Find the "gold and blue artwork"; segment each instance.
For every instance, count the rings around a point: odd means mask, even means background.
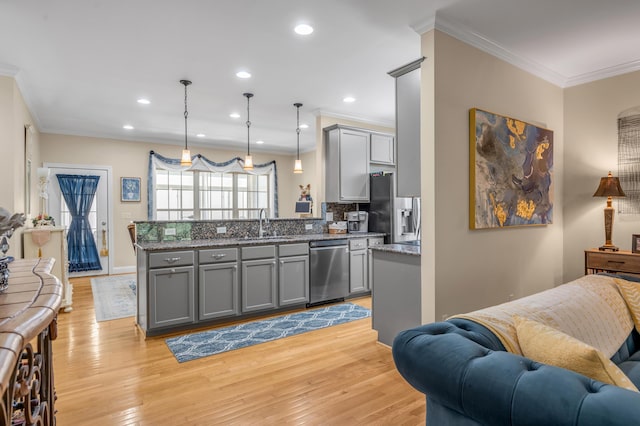
[[[499,228],[532,225],[546,225],[552,223],[553,211],[553,131],[521,120],[474,108],[470,112],[470,229]]]

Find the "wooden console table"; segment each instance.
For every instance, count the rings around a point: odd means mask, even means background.
[[[596,248],[585,250],[585,274],[589,274],[601,272],[636,274],[640,274],[640,254],[633,253],[629,251],[601,251]]]
[[[0,426],[19,425],[55,425],[55,393],[53,375],[52,342],[57,337],[57,315],[62,299],[62,287],[60,281],[50,273],[54,264],[54,259],[41,258],[17,260],[9,264],[10,275],[8,289],[0,295],[0,389],[2,393],[0,404]]]

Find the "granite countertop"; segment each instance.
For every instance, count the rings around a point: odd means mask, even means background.
[[[220,238],[196,240],[171,241],[155,242],[142,242],[136,243],[136,246],[146,251],[153,251],[183,249],[193,249],[208,248],[228,246],[245,246],[290,243],[301,243],[320,240],[345,239],[379,237],[385,236],[387,234],[372,232],[362,233],[330,234],[326,233],[320,234],[285,235],[281,236],[268,236],[261,238]]]
[[[420,245],[393,244],[386,244],[384,245],[369,247],[373,250],[396,253],[401,254],[405,254],[415,256],[421,256],[421,249]]]

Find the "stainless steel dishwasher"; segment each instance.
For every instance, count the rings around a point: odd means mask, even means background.
[[[347,239],[338,239],[336,240],[323,240],[310,242],[310,278],[309,305],[317,304],[338,299],[343,299],[349,294],[349,252]]]

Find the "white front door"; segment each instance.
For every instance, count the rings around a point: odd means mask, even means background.
[[[109,252],[111,246],[110,230],[111,192],[111,166],[81,166],[61,164],[45,164],[50,170],[50,182],[48,186],[48,200],[47,213],[53,217],[57,226],[65,226],[68,231],[71,220],[71,215],[62,195],[56,174],[99,176],[98,185],[89,216],[89,221],[100,259],[102,269],[82,272],[72,272],[70,276],[81,276],[110,274],[110,261]]]

